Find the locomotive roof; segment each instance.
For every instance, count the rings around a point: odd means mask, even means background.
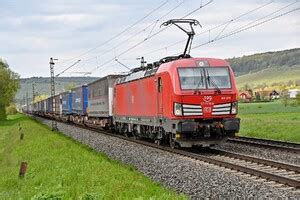
[[[226,61],[222,59],[210,58],[190,58],[192,57],[176,59],[172,57],[166,57],[168,58],[161,59],[159,63],[155,63],[147,66],[148,67],[141,67],[133,69],[129,74],[124,76],[118,80],[117,84],[125,83],[131,81],[140,79],[154,75],[159,69],[159,71],[163,70],[167,70],[171,67],[178,66],[185,67],[189,66],[189,67],[193,66],[197,66],[196,62],[201,61],[205,61],[209,64],[206,66],[226,66],[230,65]]]

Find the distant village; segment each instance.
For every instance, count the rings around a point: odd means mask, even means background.
[[[246,89],[248,90],[243,90],[239,91],[239,101],[247,103],[248,102],[254,102],[271,101],[276,100],[281,98],[290,99],[296,99],[300,94],[300,89],[290,89],[281,91],[277,90],[258,90]]]

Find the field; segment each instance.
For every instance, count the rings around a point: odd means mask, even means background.
[[[253,137],[285,141],[294,142],[300,143],[300,106],[296,106],[288,105],[286,108],[279,100],[274,102],[266,103],[239,103],[239,113],[238,115],[241,119],[241,127],[239,135],[242,136]]]
[[[186,197],[175,193],[164,188],[158,184],[154,183],[144,176],[136,171],[133,167],[125,166],[118,162],[111,160],[105,156],[94,151],[87,147],[76,142],[71,139],[66,137],[59,133],[53,133],[47,127],[20,114],[9,116],[9,120],[0,122],[0,199],[132,199],[136,198],[141,199],[185,199]],[[24,178],[18,178],[19,166],[21,161],[26,161],[28,164],[27,172]],[[18,129],[20,123],[25,136],[24,140],[20,140],[20,134]]]
[[[248,74],[236,77],[236,83],[239,88],[243,87],[246,83],[247,84],[251,83],[251,85],[256,86],[264,83],[268,85],[270,85],[273,83],[278,83],[282,82],[286,83],[290,80],[294,81],[300,79],[300,66],[294,66],[296,67],[286,69],[284,68],[271,68],[262,70],[258,72],[252,73],[248,73]]]

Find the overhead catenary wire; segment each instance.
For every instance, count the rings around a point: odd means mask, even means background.
[[[90,58],[84,60],[84,62],[86,62],[93,59],[97,58],[102,57],[112,51],[115,51],[115,49],[125,44],[132,39],[136,37],[147,30],[148,28],[152,27],[151,31],[150,32],[147,37],[149,37],[153,31],[157,23],[170,14],[185,2],[185,0],[183,0],[176,5],[176,6],[171,9],[166,13],[157,19],[152,23],[148,25],[148,26],[137,32],[136,32],[125,40],[119,43],[110,49],[103,52],[98,56],[94,56]]]
[[[126,28],[122,31],[113,36],[109,39],[94,47],[90,49],[79,55],[69,59],[64,60],[64,61],[58,63],[61,63],[74,60],[79,58],[101,47],[120,36],[124,33],[126,32],[141,22],[145,19],[150,16],[155,12],[161,8],[169,2],[169,0],[166,0],[158,6],[152,10],[147,14],[141,18],[139,19],[131,25]]]
[[[200,47],[203,46],[207,45],[216,41],[223,39],[241,32],[249,29],[253,27],[253,26],[250,25],[253,24],[256,22],[260,21],[273,15],[297,3],[297,1],[294,2],[289,4],[280,8],[280,9],[275,10],[275,11],[268,14],[260,18],[250,22],[245,25],[242,26],[234,30],[227,34],[225,34],[221,36],[216,37],[213,39],[209,39],[208,41],[197,45],[190,49],[195,49]],[[274,19],[281,17],[281,15],[279,15],[279,17],[272,18],[271,20],[265,20],[264,23],[265,23]],[[173,55],[177,55],[181,52],[176,52],[178,53],[174,53]],[[291,12],[287,12],[285,15],[290,13]],[[293,12],[297,10],[298,9],[291,11]],[[259,25],[260,25],[260,23],[256,23]],[[247,28],[248,27],[250,28]],[[240,31],[241,30],[243,31]]]
[[[55,77],[57,77],[64,73],[68,70],[73,67],[81,61],[82,60],[79,60],[77,61],[65,69],[61,72],[56,75]]]
[[[261,20],[266,18],[277,13],[296,3],[298,2],[296,0],[296,2],[289,4],[288,5],[281,8],[263,17],[253,21],[254,22],[249,23],[248,22],[248,26],[246,26],[245,25],[237,29],[235,29],[235,31],[228,33],[230,34],[223,35],[214,40],[209,40],[209,41],[193,47],[192,49],[195,49],[200,47],[211,43],[231,36],[247,30],[254,27],[264,24],[268,22],[276,19],[286,15],[290,13],[294,12],[300,9],[300,8],[293,9],[284,13],[277,15],[271,18],[267,19],[263,21],[261,21]],[[259,22],[254,24],[252,23],[259,21],[261,22]],[[249,27],[249,24],[253,24],[254,25],[250,25]]]
[[[273,1],[271,1],[267,3],[257,7],[240,15],[225,22],[221,23],[220,24],[213,27],[207,30],[201,32],[197,34],[196,32],[195,38],[196,37],[202,35],[206,33],[210,33],[211,31],[231,23],[243,17],[248,15],[265,7],[273,3]],[[178,41],[166,46],[144,53],[144,55],[149,55],[158,51],[164,50],[182,43],[186,41],[186,39],[184,39],[179,41]]]
[[[258,21],[262,20],[271,16],[291,6],[295,4],[296,3],[298,2],[296,1],[292,3],[282,7],[282,8],[279,9],[271,13],[260,18],[248,23],[247,24],[240,27],[234,30],[238,30],[244,28],[242,27],[246,27]],[[217,39],[221,34],[220,34],[216,37],[214,37],[216,38],[210,41],[212,41]]]
[[[218,39],[209,41],[195,46],[191,49],[195,49],[208,44],[231,36],[239,33],[244,31],[255,27],[266,23],[273,20],[281,17],[296,11],[300,10],[299,6],[298,8],[293,9],[283,13],[275,16],[271,18],[264,20],[249,26],[238,29],[220,37]]]
[[[298,1],[295,1],[271,13],[253,21],[236,29],[229,33],[235,32],[237,33],[231,34],[228,36],[227,37],[227,33],[225,37],[220,35],[220,34],[216,37],[214,39],[210,39],[206,42],[200,44],[191,48],[192,49],[199,48],[199,47],[207,45],[211,43],[236,34],[242,31],[238,31],[241,29],[246,30],[251,29],[245,27],[249,26],[254,23],[260,21],[273,15],[295,4],[296,3],[298,3]],[[238,17],[234,19],[239,19],[240,17],[241,16],[245,16],[245,14],[248,14],[269,4],[269,3],[266,4],[257,8],[239,16],[239,17]],[[214,27],[213,28],[198,34],[196,35],[198,36],[206,32],[209,32],[217,27],[221,27],[222,26],[218,25]],[[226,26],[227,23],[231,23],[231,20],[221,24]],[[180,54],[180,52],[179,52],[172,54],[173,56],[176,55]],[[177,45],[179,43],[174,43],[173,46]],[[267,21],[265,22],[264,23],[268,22],[268,20],[264,20]],[[274,18],[275,19],[279,17]],[[223,32],[222,30],[221,32]],[[165,46],[164,48],[166,48]],[[168,46],[167,48],[169,48]]]
[[[170,27],[171,26],[167,26],[154,33],[148,37],[141,41],[117,55],[116,57],[119,57],[127,53],[138,46],[142,44],[148,40],[156,36]],[[201,9],[205,7],[214,1],[212,0],[211,0],[204,4],[201,4],[200,7],[197,8],[193,10],[187,14],[180,18],[181,19],[185,18]],[[115,60],[115,56],[114,58],[108,60],[99,66],[91,70],[92,72],[106,65]]]

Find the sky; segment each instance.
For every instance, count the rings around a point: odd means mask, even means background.
[[[254,0],[241,1],[233,0],[226,1],[214,0],[210,4],[208,0],[130,0],[124,1],[116,0],[0,0],[0,59],[5,60],[12,70],[20,74],[22,78],[31,77],[45,77],[50,75],[49,68],[49,61],[50,57],[56,58],[55,70],[56,74],[80,60],[78,63],[61,76],[97,76],[101,77],[109,74],[125,72],[129,70],[114,60],[116,59],[129,68],[138,67],[140,60],[136,59],[143,56],[148,63],[156,61],[164,57],[178,54],[183,51],[187,35],[176,27],[172,26],[166,28],[160,26],[164,21],[184,17],[198,20],[202,27],[198,26],[193,27],[196,33],[193,42],[193,47],[190,54],[194,57],[230,58],[262,52],[280,50],[300,47],[300,10],[294,10],[300,7],[300,1],[278,0],[279,1]],[[282,15],[282,16],[265,23],[261,22]],[[257,23],[261,25],[246,29]],[[283,14],[290,11],[292,12],[283,16]]]

